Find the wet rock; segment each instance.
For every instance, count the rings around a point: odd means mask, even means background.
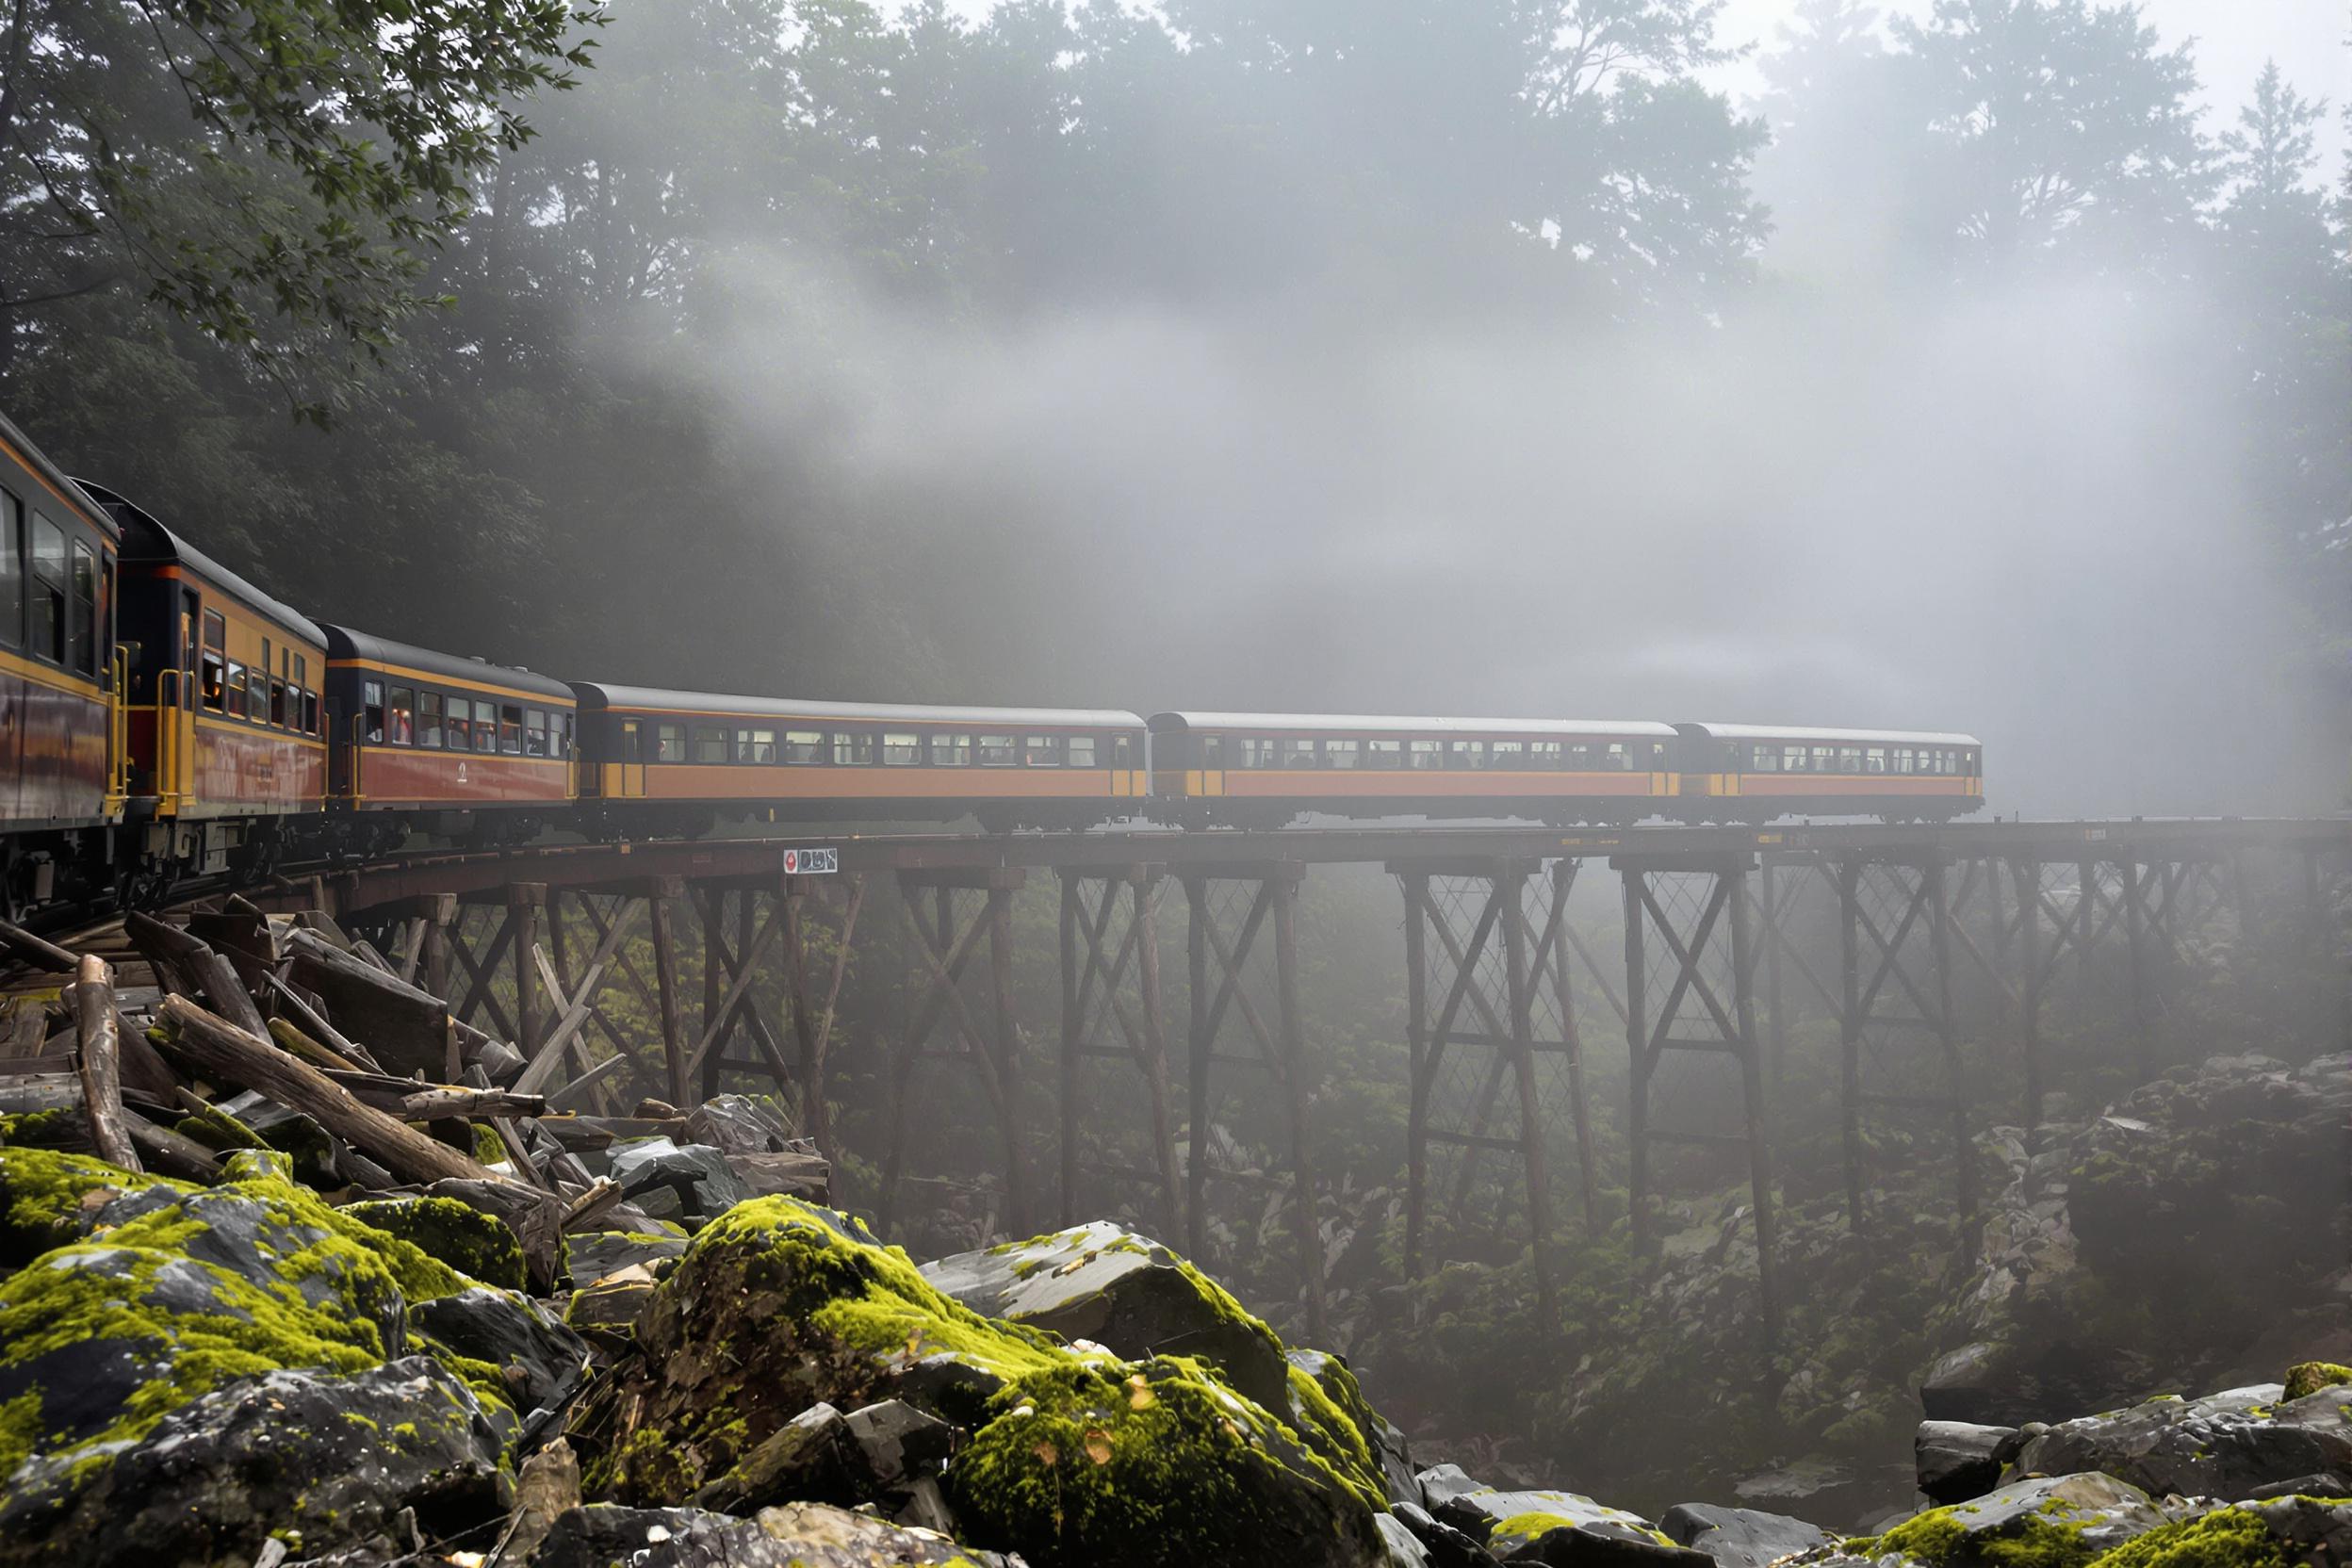
[[[514,1511],[495,1559],[518,1562],[526,1560],[559,1518],[581,1506],[580,1477],[577,1458],[566,1441],[560,1438],[526,1460],[516,1479]]]
[[[1361,1464],[1380,1477],[1390,1504],[1421,1504],[1424,1500],[1405,1434],[1368,1405],[1351,1370],[1342,1359],[1320,1351],[1294,1349],[1285,1352],[1293,1379],[1287,1402],[1292,1425],[1327,1457],[1345,1449],[1351,1464]],[[1346,1429],[1334,1428],[1322,1403],[1312,1396],[1317,1391],[1348,1420]],[[1365,1448],[1360,1455],[1353,1450],[1353,1441],[1360,1436]],[[1312,1391],[1298,1381],[1301,1376],[1313,1383]]]
[[[790,1196],[819,1204],[830,1203],[830,1163],[813,1152],[788,1152],[772,1153],[727,1153],[726,1157],[729,1169],[745,1189],[755,1196]]]
[[[955,1428],[896,1399],[867,1406],[850,1413],[844,1420],[845,1433],[859,1454],[864,1481],[874,1496],[899,1490],[919,1478],[937,1474],[955,1448]]]
[[[2270,1484],[2323,1473],[2352,1474],[2352,1387],[2328,1387],[2296,1401],[2282,1402],[2283,1387],[2274,1383],[2224,1392],[2195,1400],[2164,1396],[2136,1406],[2053,1425],[2023,1445],[2010,1465],[2010,1475],[2098,1470],[2155,1494],[2243,1498]]]
[[[753,1154],[794,1152],[804,1146],[796,1143],[783,1120],[765,1105],[744,1095],[722,1094],[701,1102],[686,1115],[684,1133],[690,1143],[713,1148],[725,1154]]]
[[[1781,1558],[1826,1544],[1831,1540],[1825,1532],[1809,1523],[1784,1515],[1702,1504],[1680,1504],[1668,1511],[1658,1523],[1662,1532],[1674,1543],[1704,1553],[1722,1568],[1764,1568]]]
[[[601,1280],[594,1285],[575,1292],[566,1306],[564,1317],[565,1326],[608,1345],[629,1334],[656,1289],[656,1281],[640,1266],[631,1266]]]
[[[922,1266],[924,1279],[944,1294],[981,1315],[1102,1345],[1126,1359],[1172,1354],[1215,1361],[1232,1385],[1267,1410],[1286,1409],[1290,1396],[1289,1366],[1278,1337],[1218,1286],[1163,1245],[1110,1221],[1097,1221],[1019,1243],[950,1256]]]
[[[679,1213],[711,1219],[753,1195],[735,1174],[722,1151],[701,1144],[676,1145],[668,1137],[653,1137],[613,1146],[610,1157],[610,1173],[630,1200],[659,1219],[678,1217],[664,1211],[673,1199]],[[665,1188],[671,1198],[666,1200],[660,1196]]]
[[[632,1568],[874,1568],[878,1565],[971,1565],[974,1568],[1010,1568],[1005,1560],[989,1553],[966,1550],[941,1535],[890,1524],[825,1504],[792,1503],[763,1510],[752,1520],[694,1510],[642,1510],[602,1505],[576,1509],[558,1519],[528,1560],[530,1568],[608,1568],[622,1562]]]
[[[559,1406],[577,1391],[585,1378],[589,1345],[533,1299],[510,1292],[477,1287],[417,1304],[410,1312],[410,1326],[418,1335],[451,1352],[496,1367],[514,1409],[525,1416]]]
[[[1568,1561],[1572,1552],[1582,1551],[1597,1543],[1634,1544],[1678,1551],[1677,1544],[1648,1520],[1577,1494],[1553,1490],[1504,1491],[1482,1486],[1445,1497],[1432,1511],[1438,1519],[1482,1542],[1487,1551],[1502,1560]],[[1702,1564],[1709,1560],[1701,1554],[1694,1560]],[[1520,1556],[1534,1547],[1534,1556]]]
[[[1401,1521],[1391,1514],[1375,1515],[1375,1522],[1381,1539],[1387,1568],[1432,1568],[1432,1560],[1427,1549],[1415,1534]]]
[[[1407,1502],[1394,1506],[1391,1516],[1404,1525],[1423,1545],[1431,1568],[1491,1568],[1495,1561],[1478,1538],[1439,1520],[1423,1508]]]
[[[366,1544],[409,1509],[435,1537],[480,1526],[507,1509],[498,1461],[513,1420],[433,1358],[414,1355],[348,1375],[286,1370],[240,1380],[204,1395],[165,1416],[140,1439],[32,1459],[18,1468],[0,1502],[0,1564],[74,1563],[147,1568],[184,1561],[250,1560],[274,1531],[291,1531],[304,1556]]]
[[[1933,1420],[1921,1423],[1914,1443],[1918,1490],[1937,1505],[1958,1502],[1987,1493],[1999,1485],[2004,1467],[2025,1440],[2017,1429]]]
[[[728,1512],[745,1512],[776,1501],[796,1499],[853,1504],[861,1500],[848,1426],[833,1405],[820,1401],[770,1434],[723,1476],[702,1487],[694,1497],[696,1507]]]
[[[2166,1517],[2144,1491],[2110,1476],[2089,1473],[2021,1480],[1971,1501],[1928,1511],[1890,1529],[1871,1543],[1861,1540],[1844,1542],[1843,1551],[1857,1557],[1894,1553],[1947,1568],[2000,1568],[2025,1562],[2079,1563],[2167,1523]]]

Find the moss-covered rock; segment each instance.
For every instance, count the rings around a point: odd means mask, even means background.
[[[2305,1561],[2305,1557],[2273,1533],[2264,1518],[2244,1509],[2229,1508],[2154,1529],[2098,1560],[2099,1568],[2291,1568]]]
[[[520,1244],[512,1229],[501,1221],[452,1198],[421,1197],[366,1200],[346,1205],[342,1215],[413,1244],[429,1255],[476,1282],[510,1290],[525,1288],[525,1265]]]
[[[597,1451],[584,1473],[588,1494],[649,1505],[678,1502],[728,1471],[743,1455],[809,1406],[823,1400],[847,1410],[892,1396],[957,1425],[977,1426],[995,1392],[1012,1379],[1062,1365],[1071,1353],[1044,1332],[987,1319],[939,1293],[899,1250],[884,1247],[854,1217],[784,1197],[741,1203],[702,1232],[636,1319],[636,1363],[574,1422],[579,1445]]]
[[[2287,1373],[2283,1387],[2283,1398],[2288,1401],[2298,1400],[2328,1387],[2352,1385],[2352,1367],[2318,1361],[2311,1361],[2295,1364]]]
[[[2136,1488],[2103,1475],[2084,1474],[2024,1480],[1970,1501],[1923,1511],[1877,1537],[1846,1541],[1842,1549],[1850,1556],[1899,1554],[1933,1568],[2083,1568],[2115,1547],[2163,1525],[2165,1517],[2149,1498]]]
[[[991,1418],[949,1470],[947,1487],[966,1534],[977,1544],[1018,1552],[1037,1568],[1107,1563],[1163,1568],[1216,1563],[1239,1568],[1380,1563],[1386,1551],[1373,1518],[1380,1501],[1311,1452],[1292,1429],[1219,1382],[1200,1363],[1182,1358],[1157,1358],[1133,1364],[1066,1364],[1014,1379],[991,1401]]]
[[[18,1269],[50,1250],[87,1235],[100,1210],[123,1194],[161,1188],[177,1192],[195,1190],[186,1184],[129,1172],[97,1158],[13,1143],[0,1148],[0,1269]]]

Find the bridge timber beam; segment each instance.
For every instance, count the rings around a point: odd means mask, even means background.
[[[1673,1145],[1735,1149],[1744,1153],[1749,1169],[1758,1263],[1758,1296],[1764,1351],[1778,1348],[1781,1328],[1771,1137],[1756,1013],[1751,854],[1636,855],[1611,858],[1623,881],[1630,1084],[1630,1224],[1638,1246],[1655,1241],[1650,1207],[1658,1147]],[[1675,1097],[1659,1093],[1658,1071],[1669,1054],[1732,1062],[1738,1070],[1741,1131],[1658,1126],[1654,1114]],[[1652,965],[1653,940],[1667,962]],[[1697,1017],[1686,1016],[1692,1001],[1698,1003]]]
[[[1121,867],[1072,867],[1060,870],[1059,961],[1062,1006],[1059,1100],[1060,1224],[1066,1228],[1080,1222],[1078,1200],[1087,1178],[1135,1183],[1152,1186],[1158,1196],[1166,1234],[1174,1235],[1184,1228],[1184,1189],[1175,1151],[1172,1095],[1162,994],[1157,906],[1165,868],[1138,862]],[[1086,1062],[1097,1060],[1131,1067],[1140,1078],[1148,1102],[1149,1163],[1144,1167],[1086,1162],[1083,1131]],[[1123,895],[1127,912],[1123,929],[1115,930]],[[1105,1037],[1114,1025],[1120,1044],[1110,1044]]]
[[[1260,862],[1213,861],[1191,866],[1182,879],[1188,906],[1187,952],[1189,1004],[1187,1108],[1187,1245],[1194,1258],[1207,1258],[1207,1184],[1213,1177],[1234,1178],[1242,1173],[1216,1168],[1212,1148],[1215,1068],[1264,1071],[1283,1098],[1290,1171],[1288,1193],[1305,1315],[1311,1334],[1320,1341],[1326,1331],[1316,1178],[1307,1113],[1303,1026],[1298,1005],[1296,904],[1306,868],[1297,860],[1273,859]],[[1249,962],[1267,924],[1271,924],[1273,1018],[1268,1021],[1263,993],[1252,999]],[[1250,1050],[1219,1050],[1238,1018]]]

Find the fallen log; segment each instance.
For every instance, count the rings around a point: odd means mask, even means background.
[[[70,973],[76,971],[79,960],[74,954],[12,923],[0,921],[0,948],[30,967],[52,972]]]
[[[272,972],[267,976],[268,984],[296,1016],[292,1021],[304,1033],[304,1037],[324,1046],[357,1069],[371,1071],[382,1071],[381,1066],[366,1049],[343,1034],[312,1003],[308,995]]]
[[[111,968],[101,958],[91,954],[79,959],[75,998],[78,1051],[77,1070],[83,1091],[83,1109],[100,1157],[133,1173],[144,1170],[124,1121],[118,1047],[118,1021],[113,1001]]]
[[[80,1105],[83,1090],[76,1075],[71,1072],[60,1073],[0,1075],[0,1114],[31,1114],[53,1110],[70,1109]]]
[[[235,967],[200,938],[136,910],[125,917],[124,932],[165,983],[165,990],[204,997],[218,1017],[255,1037],[266,1033],[266,1025]]]
[[[219,1157],[200,1143],[170,1128],[163,1127],[124,1107],[123,1119],[130,1137],[144,1157],[147,1166],[158,1174],[188,1180],[205,1182],[216,1180],[220,1172]]]
[[[398,1179],[423,1184],[452,1180],[498,1184],[502,1181],[467,1155],[410,1127],[397,1118],[365,1104],[338,1084],[253,1032],[241,1029],[181,997],[166,998],[159,1012],[168,1046],[214,1079],[257,1091],[293,1110],[308,1115],[333,1135],[379,1162]]]

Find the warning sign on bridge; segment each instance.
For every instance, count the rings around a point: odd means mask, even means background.
[[[785,852],[783,870],[788,874],[837,874],[839,870],[839,850],[832,847],[790,849]]]

